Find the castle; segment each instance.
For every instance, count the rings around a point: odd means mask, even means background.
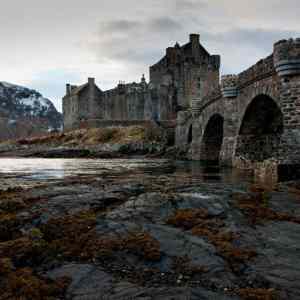
[[[81,86],[74,86],[67,84],[66,89],[66,95],[63,100],[64,130],[71,130],[76,128],[101,126],[141,124],[145,121],[169,121],[176,120],[178,111],[188,109],[194,99],[202,98],[217,87],[219,83],[220,56],[216,55],[210,55],[200,43],[198,34],[191,34],[189,42],[181,47],[178,43],[173,47],[167,48],[165,56],[157,63],[150,67],[150,81],[148,84],[143,76],[139,83],[126,84],[120,81],[118,86],[112,90],[104,91],[97,87],[93,78],[89,78],[88,82]]]
[[[150,82],[146,83],[144,76],[140,83],[125,84],[121,82],[115,89],[103,92],[95,84],[94,79],[89,79],[87,83],[79,87],[67,85],[67,92],[63,100],[64,124],[65,130],[88,127],[111,126],[118,125],[123,126],[153,122],[161,126],[168,124],[174,127],[175,143],[178,148],[187,152],[192,160],[218,161],[224,165],[257,170],[261,173],[267,172],[276,178],[300,176],[300,39],[281,40],[274,44],[273,53],[237,75],[225,75],[220,78],[220,55],[210,55],[200,43],[199,35],[191,33],[189,42],[181,47],[178,43],[173,47],[167,48],[165,56],[157,63],[150,67]]]

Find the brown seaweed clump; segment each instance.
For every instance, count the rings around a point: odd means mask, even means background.
[[[238,239],[238,235],[224,230],[225,223],[219,218],[213,217],[215,218],[210,217],[207,211],[202,209],[186,209],[180,210],[180,209],[176,211],[174,216],[170,217],[167,221],[168,224],[185,229],[186,230],[191,230],[193,235],[206,237],[216,248],[218,254],[224,258],[229,264],[233,270],[238,270],[238,265],[246,262],[256,256],[256,252],[253,250],[243,249],[234,245],[234,242]]]
[[[159,242],[152,237],[149,233],[143,232],[133,232],[129,233],[122,238],[109,235],[101,236],[98,235],[95,228],[96,224],[96,217],[95,213],[91,211],[87,211],[73,216],[68,216],[61,218],[51,220],[40,228],[44,238],[52,252],[54,254],[68,260],[88,261],[92,261],[96,259],[113,259],[117,252],[128,252],[151,261],[156,261],[160,259],[161,255]]]
[[[244,300],[278,300],[279,298],[278,292],[277,291],[273,289],[253,288],[245,288],[243,289],[239,289],[238,291],[238,295]]]
[[[37,300],[59,298],[63,298],[65,294],[67,288],[70,283],[69,279],[65,277],[59,279],[55,281],[45,278],[40,277],[34,274],[33,270],[29,268],[25,268],[13,270],[13,266],[9,259],[2,259],[0,262],[0,267],[4,267],[4,269],[1,268],[1,272],[3,276],[0,277],[0,299],[12,299]]]
[[[146,260],[154,261],[158,261],[161,259],[161,255],[160,246],[159,242],[155,239],[148,233],[143,232],[140,232],[136,233],[131,233],[126,237],[124,238],[123,243],[124,247],[126,250],[143,258]]]
[[[232,196],[235,201],[235,206],[240,209],[247,218],[249,223],[252,225],[255,225],[263,223],[263,221],[282,221],[291,222],[295,223],[300,224],[300,217],[291,215],[292,214],[281,212],[277,212],[269,207],[269,196],[268,191],[262,188],[256,187],[255,186],[250,188],[250,193],[248,194],[237,193]]]
[[[207,237],[210,242],[216,247],[218,254],[224,258],[229,264],[233,270],[238,270],[239,264],[245,263],[258,255],[255,250],[250,250],[241,248],[234,245],[234,242],[237,238],[237,236],[230,232],[221,232],[215,233],[197,226],[191,230],[194,235]]]
[[[168,224],[188,230],[208,220],[208,211],[204,209],[179,209],[181,210],[177,210],[174,216],[170,217],[167,221]]]
[[[15,214],[8,213],[4,213],[0,211],[0,242],[6,241],[17,238],[20,234],[19,227],[20,223],[21,222],[17,219]]]

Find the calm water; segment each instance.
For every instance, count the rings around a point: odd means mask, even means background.
[[[3,183],[6,180],[14,180],[15,185],[22,182],[40,182],[52,180],[61,180],[67,177],[73,176],[96,175],[111,174],[115,176],[119,176],[123,174],[134,174],[140,176],[147,175],[160,176],[164,175],[176,177],[186,176],[191,177],[193,181],[206,182],[224,182],[235,183],[248,182],[253,179],[249,174],[243,173],[230,169],[221,169],[216,166],[212,166],[208,167],[196,162],[189,162],[171,161],[159,159],[115,159],[111,160],[105,159],[40,159],[4,158],[0,160],[0,179]]]

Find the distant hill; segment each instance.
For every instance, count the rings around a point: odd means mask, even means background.
[[[53,104],[49,99],[45,98],[37,91],[24,87],[5,82],[0,82],[0,140],[16,138],[23,138],[48,132],[59,130],[62,126],[62,115],[56,109]]]

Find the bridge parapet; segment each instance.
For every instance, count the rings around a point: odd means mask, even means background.
[[[238,75],[238,87],[241,88],[245,87],[257,81],[261,80],[270,76],[275,73],[275,71],[273,59],[273,54],[266,58],[259,61],[254,65],[248,69],[242,72]]]
[[[222,94],[224,98],[233,98],[237,97],[238,93],[238,77],[239,76],[230,74],[231,75],[226,75],[222,76],[221,81],[221,88]]]
[[[281,40],[274,44],[274,64],[277,72],[279,76],[289,76],[296,75],[300,74],[300,38],[295,39]]]

